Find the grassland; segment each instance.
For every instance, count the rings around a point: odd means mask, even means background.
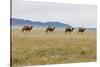
[[[55,64],[68,63],[85,62],[96,61],[96,32],[88,31],[87,31],[82,34],[77,34],[77,32],[75,31],[70,34],[68,33],[65,34],[64,31],[65,30],[57,29],[53,32],[51,33],[44,33],[45,29],[34,29],[30,32],[21,32],[21,30],[16,28],[17,29],[12,29],[12,64],[15,66],[32,65],[49,64]]]

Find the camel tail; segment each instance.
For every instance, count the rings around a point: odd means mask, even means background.
[[[45,30],[46,33],[48,33],[48,30]]]
[[[20,30],[23,32],[24,32],[24,29]]]
[[[79,34],[79,30],[77,33]]]

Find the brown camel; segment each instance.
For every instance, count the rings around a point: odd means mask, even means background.
[[[27,33],[28,30],[30,32],[32,30],[33,26],[25,26],[22,28],[22,32],[24,32],[24,29]]]
[[[85,32],[85,28],[79,28],[78,33],[78,35],[81,31],[81,33]]]
[[[47,31],[52,32],[55,30],[55,27],[51,27],[49,25],[45,32],[49,32]]]
[[[71,33],[74,29],[75,28],[66,28],[65,30],[65,34],[67,32]]]

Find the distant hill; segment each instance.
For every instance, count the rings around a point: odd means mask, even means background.
[[[73,27],[71,26],[70,25],[59,22],[55,21],[55,22],[50,21],[45,23],[38,21],[33,21],[21,19],[11,18],[11,25],[14,26],[21,26],[28,25],[32,25],[36,27],[43,27],[52,26],[60,28],[69,27]]]
[[[86,28],[87,31],[95,31],[96,33],[97,29],[95,28]]]

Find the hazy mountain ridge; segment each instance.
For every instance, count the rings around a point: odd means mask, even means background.
[[[11,22],[10,22],[12,26],[18,26],[31,25],[38,27],[42,27],[53,26],[60,28],[69,27],[73,27],[71,25],[65,24],[61,22],[55,21],[49,21],[44,23],[39,21],[33,21],[21,19],[11,18]]]

